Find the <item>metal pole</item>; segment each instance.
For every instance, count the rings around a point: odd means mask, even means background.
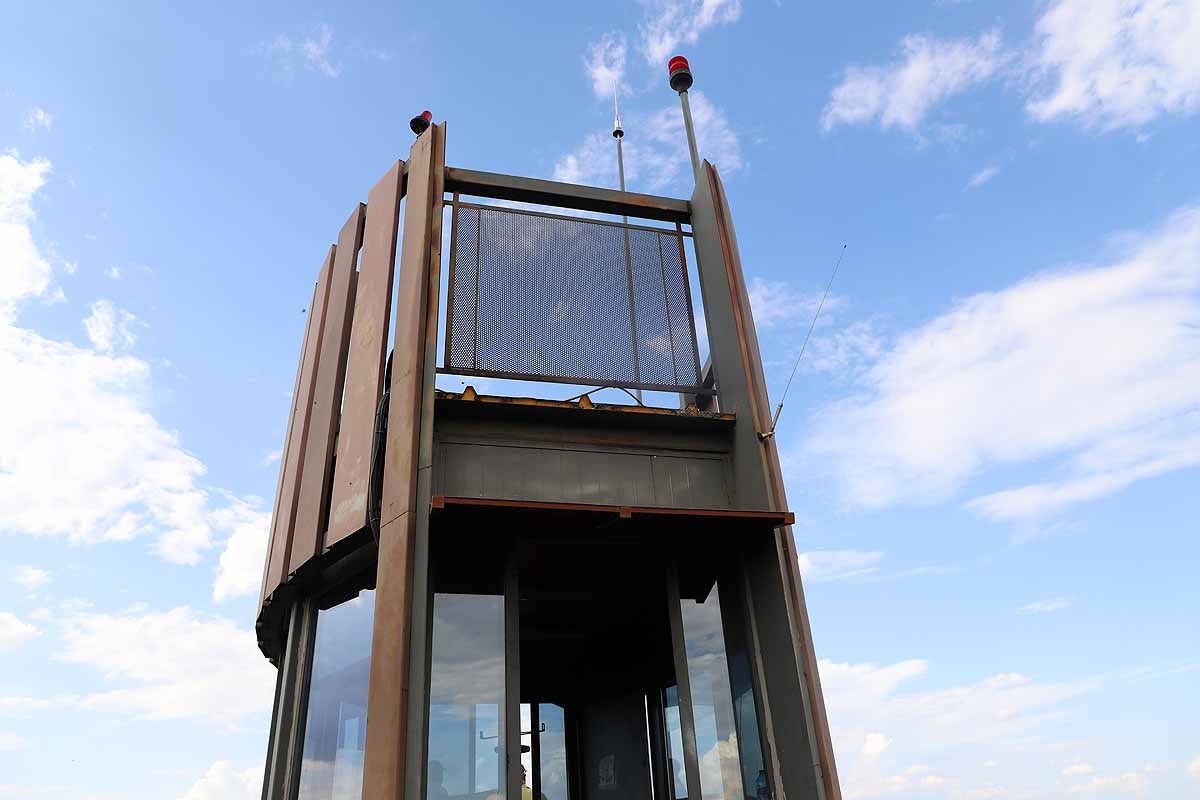
[[[633,289],[633,280],[629,231],[627,227],[623,229],[624,249],[627,277],[627,286],[630,309],[631,332],[633,352],[632,356],[636,382],[641,383],[640,365],[636,321],[635,297]],[[622,139],[624,134],[619,117],[617,90],[614,85],[614,122],[613,135],[616,140],[619,182],[620,191],[625,192]],[[634,394],[639,405],[643,403],[642,389],[637,389]],[[627,215],[622,215],[622,222],[627,225],[628,221]]]
[[[697,145],[690,106],[688,96],[688,92],[685,90],[679,92],[682,108],[690,156],[693,168],[694,176],[697,183],[699,183],[700,175],[700,164]]]

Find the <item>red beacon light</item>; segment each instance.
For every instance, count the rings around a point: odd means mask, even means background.
[[[677,92],[685,92],[693,85],[693,78],[688,60],[684,56],[678,55],[670,59],[668,66],[670,87]]]
[[[428,110],[424,110],[418,115],[412,118],[410,122],[410,129],[419,137],[423,132],[429,128],[432,122],[432,113]]]

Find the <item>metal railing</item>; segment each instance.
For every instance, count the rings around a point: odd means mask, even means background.
[[[464,202],[453,198],[444,363],[441,373],[697,394],[708,392],[702,384],[682,229],[677,221],[673,229]]]

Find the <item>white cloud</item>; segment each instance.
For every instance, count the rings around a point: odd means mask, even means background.
[[[296,38],[282,33],[269,42],[261,43],[255,51],[268,55],[285,73],[291,73],[300,64],[329,78],[336,78],[340,76],[342,69],[341,63],[333,60],[333,28],[325,23],[321,23],[314,34]]]
[[[1194,114],[1200,111],[1200,36],[1200,1],[1183,0],[1056,0],[1036,23],[1036,44],[1029,58],[1034,70],[1053,87],[1028,102],[1029,113],[1040,121],[1071,117],[1103,129],[1141,126],[1163,114]]]
[[[801,291],[788,281],[771,281],[755,276],[748,287],[748,294],[756,329],[769,329],[778,326],[790,326],[803,322],[805,330],[820,302],[820,295]],[[836,298],[826,298],[826,308],[831,309],[840,304],[840,299]]]
[[[163,428],[149,411],[149,364],[135,357],[108,352],[132,343],[132,317],[101,301],[85,324],[95,350],[50,339],[15,324],[20,302],[47,293],[51,270],[35,244],[30,226],[33,219],[31,201],[51,166],[42,160],[23,162],[11,154],[0,157],[0,265],[0,364],[0,375],[23,391],[0,393],[0,519],[4,519],[4,532],[66,537],[75,542],[122,541],[145,535],[155,536],[157,554],[174,563],[194,564],[211,544],[213,528],[223,526],[200,481],[205,471],[202,462],[182,448],[176,434]]]
[[[36,129],[48,130],[52,127],[54,119],[52,115],[42,108],[38,107],[31,110],[27,115],[24,122],[24,127],[29,130],[38,130]]]
[[[1187,768],[1188,773],[1197,780],[1200,781],[1200,754],[1195,759],[1191,761]]]
[[[1049,514],[1075,503],[1119,490],[1131,482],[1200,463],[1200,340],[1193,334],[1200,322],[1200,208],[1184,208],[1147,235],[1125,237],[1120,253],[1108,265],[1076,267],[1038,274],[1008,288],[969,297],[938,318],[906,334],[865,373],[858,393],[818,411],[800,455],[788,463],[831,474],[845,503],[862,508],[946,499],[989,466],[1037,462],[1053,472],[1050,480],[989,494],[972,501],[968,507],[989,519],[1010,520]]]
[[[107,269],[105,274],[112,280],[118,280],[122,277],[122,273],[119,267],[115,265]]]
[[[1094,766],[1089,763],[1083,762],[1077,762],[1068,766],[1062,770],[1063,777],[1073,777],[1091,774],[1095,772]]]
[[[1000,168],[995,165],[988,165],[977,172],[971,177],[966,186],[967,189],[975,189],[980,187],[992,180],[1000,172]]]
[[[999,31],[989,31],[974,39],[941,40],[922,35],[908,35],[901,41],[901,59],[884,66],[851,65],[845,69],[842,81],[833,91],[822,115],[822,126],[827,132],[839,124],[865,124],[877,121],[884,130],[895,126],[915,133],[936,105],[992,78],[1004,63]]]
[[[741,15],[741,0],[645,0],[647,15],[646,22],[639,26],[642,53],[651,65],[665,70],[668,58],[676,54],[680,45],[695,45],[704,31],[718,25],[735,23]]]
[[[1072,601],[1068,598],[1057,597],[1040,600],[1029,603],[1021,607],[1020,610],[1027,613],[1047,613],[1067,609],[1072,605]]]
[[[148,612],[138,609],[118,614],[80,614],[66,621],[63,634],[64,647],[58,658],[65,662],[92,666],[121,687],[82,696],[78,701],[82,707],[154,719],[193,718],[228,724],[271,710],[275,671],[258,650],[254,634],[221,617],[203,617],[184,605],[166,612]]]
[[[891,744],[893,740],[878,732],[869,732],[864,738],[862,746],[860,751],[862,756],[866,758],[872,758],[877,757],[886,751]]]
[[[87,336],[97,350],[104,353],[110,353],[115,349],[131,347],[136,341],[136,337],[132,330],[136,317],[131,313],[114,307],[110,301],[101,299],[92,305],[90,314],[83,322]]]
[[[9,751],[21,749],[27,746],[28,742],[25,738],[17,734],[7,731],[0,731],[0,751]]]
[[[11,151],[0,156],[0,263],[4,264],[0,271],[0,324],[5,324],[13,318],[17,304],[25,298],[40,295],[48,288],[50,277],[50,267],[39,251],[34,241],[31,228],[34,216],[30,200],[43,185],[51,169],[51,163],[43,159],[21,161],[16,153]]]
[[[1070,711],[1070,702],[1098,690],[1104,685],[1098,677],[1048,684],[1015,673],[1000,673],[974,683],[929,689],[905,689],[906,685],[928,677],[928,663],[916,659],[888,665],[838,663],[822,659],[819,665],[843,789],[847,797],[869,797],[881,795],[913,796],[917,790],[938,789],[955,798],[986,798],[1000,796],[1004,788],[993,785],[994,771],[980,765],[979,754],[998,755],[1039,734],[1043,723],[1058,720]],[[1052,753],[1039,749],[1047,769],[1059,770]]]
[[[798,559],[801,572],[806,581],[834,581],[878,573],[883,553],[878,551],[834,550],[800,552]]]
[[[213,514],[213,521],[217,526],[231,531],[219,560],[213,588],[213,597],[216,602],[247,595],[252,595],[260,590],[269,536],[271,512],[259,510],[256,504],[241,500],[234,500],[230,506]]]
[[[0,651],[15,649],[38,635],[39,631],[36,627],[21,620],[10,612],[0,612]]]
[[[46,570],[28,565],[22,565],[17,567],[15,574],[15,581],[29,590],[35,590],[46,584],[50,579],[50,573]]]
[[[262,789],[263,771],[261,767],[239,769],[228,761],[221,760],[214,763],[208,770],[179,800],[258,800]]]
[[[589,45],[588,57],[585,62],[585,68],[594,92],[597,97],[611,98],[615,91],[623,87],[627,52],[627,44],[624,34],[617,32],[608,32],[597,41]]]
[[[633,191],[661,191],[686,175],[686,184],[691,185],[691,169],[681,110],[678,104],[670,104],[648,115],[629,114],[624,116],[626,135],[623,146],[627,186]],[[697,91],[689,93],[700,154],[721,168],[726,175],[739,170],[744,166],[738,137],[723,111],[711,103],[703,93]],[[610,131],[592,133],[573,151],[561,157],[555,164],[552,178],[563,182],[613,186],[617,185],[616,151]]]

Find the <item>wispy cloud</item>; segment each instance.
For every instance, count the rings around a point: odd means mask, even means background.
[[[91,666],[119,686],[83,695],[76,701],[80,707],[151,719],[199,719],[227,725],[269,711],[275,671],[259,652],[253,631],[236,626],[231,620],[200,614],[185,605],[161,613],[138,608],[122,613],[83,613],[64,621],[63,646],[57,657],[63,662]]]
[[[24,120],[24,127],[28,130],[49,130],[53,127],[54,116],[42,108],[38,107],[29,111]]]
[[[271,512],[262,510],[256,500],[231,498],[230,506],[213,513],[213,525],[230,532],[224,549],[220,557],[213,587],[213,600],[219,602],[238,597],[253,595],[259,591],[263,567],[266,560]]]
[[[1056,597],[1035,601],[1022,606],[1020,610],[1026,613],[1047,613],[1066,609],[1072,606],[1072,600],[1068,598]]]
[[[240,768],[226,760],[217,760],[189,789],[179,800],[257,800],[261,794],[263,767],[259,766]]]
[[[661,191],[690,173],[690,164],[680,107],[672,103],[649,114],[639,113],[622,114],[626,130],[632,133],[625,139],[624,154],[627,184],[632,191]],[[572,183],[613,186],[617,184],[616,155],[611,130],[593,132],[575,149],[559,158],[553,169],[553,179]],[[701,156],[713,161],[727,174],[741,170],[744,165],[739,140],[728,117],[701,92],[692,91],[691,103]]]
[[[923,136],[923,123],[940,103],[1006,75],[1008,85],[1025,94],[1027,114],[1037,121],[1075,120],[1096,129],[1138,128],[1165,114],[1188,115],[1200,114],[1200,51],[1192,45],[1200,35],[1200,3],[1195,0],[1133,0],[1099,3],[1088,0],[1053,0],[1037,20],[1031,44],[1019,51],[1003,51],[998,30],[983,33],[977,38],[937,39],[920,33],[902,38],[900,58],[886,65],[848,65],[822,114],[821,125],[827,132],[838,125],[878,123],[882,129],[896,127]]]
[[[34,626],[21,620],[11,612],[0,611],[0,651],[12,650],[31,640],[39,634],[39,630]]]
[[[884,66],[852,65],[846,68],[841,82],[833,91],[821,117],[822,127],[828,132],[838,125],[878,123],[883,130],[894,127],[916,133],[935,106],[992,78],[1004,62],[999,31],[989,31],[974,39],[938,39],[923,35],[909,35],[902,40],[900,58]]]
[[[917,658],[885,665],[820,661],[819,666],[843,788],[849,797],[890,797],[932,796],[950,798],[989,798],[1009,795],[994,781],[1005,779],[980,762],[980,752],[995,756],[1020,752],[1022,742],[1044,733],[1043,723],[1058,720],[1072,709],[1072,702],[1098,691],[1106,684],[1102,677],[1094,676],[1058,682],[1041,681],[1019,673],[999,672],[975,682],[930,688],[913,686],[918,680],[929,685],[932,676],[929,662]],[[1023,752],[1022,762],[1043,769],[1061,770],[1061,761],[1043,747],[1032,759]]]
[[[666,62],[683,45],[695,45],[706,30],[715,26],[736,22],[740,17],[742,9],[740,0],[646,0],[647,19],[639,28],[642,54],[652,66],[665,68]]]
[[[836,581],[878,573],[883,554],[879,551],[835,550],[811,551],[799,554],[798,559],[801,572],[806,581]]]
[[[621,90],[625,85],[625,75],[627,51],[627,42],[623,33],[617,31],[606,33],[598,40],[588,46],[588,55],[585,61],[585,70],[592,85],[594,93],[597,97],[611,98],[615,91]]]
[[[334,58],[334,32],[332,26],[322,22],[313,33],[297,37],[287,34],[280,34],[270,41],[261,43],[254,49],[273,60],[279,68],[288,73],[292,72],[301,65],[328,78],[338,78],[342,71],[342,64]]]
[[[92,305],[90,314],[83,322],[88,338],[96,349],[109,354],[115,349],[131,347],[136,341],[133,326],[137,318],[131,313],[114,307],[110,301],[101,299]]]
[[[17,583],[29,590],[36,590],[50,581],[50,573],[46,570],[28,565],[22,565],[17,567],[14,577]]]
[[[989,165],[976,172],[970,179],[965,188],[969,190],[979,188],[990,181],[999,174],[1000,170],[999,166],[995,165]]]
[[[990,466],[1036,462],[1052,471],[1047,480],[986,494],[967,506],[990,520],[1033,519],[1117,491],[1133,482],[1200,463],[1200,342],[1194,334],[1200,322],[1200,207],[1180,209],[1154,230],[1118,240],[1116,257],[1107,264],[1048,271],[1001,290],[974,295],[928,323],[902,335],[863,375],[861,391],[818,411],[798,461],[833,477],[845,504],[875,508],[899,502],[919,503],[946,499]]]
[[[1193,0],[1138,0],[1098,3],[1088,0],[1058,0],[1050,5],[1036,24],[1036,42],[1028,58],[1040,88],[1027,104],[1033,118],[1044,121],[1071,118],[1102,129],[1125,128],[1143,125],[1162,114],[1197,114],[1200,110],[1200,24],[1200,3]]]

